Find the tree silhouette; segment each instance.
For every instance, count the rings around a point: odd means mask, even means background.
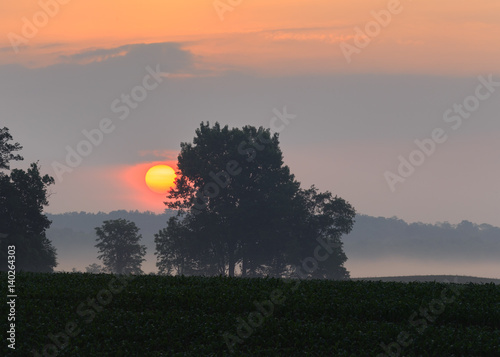
[[[95,245],[101,254],[97,258],[102,260],[104,265],[108,271],[118,274],[142,274],[141,265],[144,260],[146,252],[146,247],[138,243],[142,237],[138,232],[139,230],[135,223],[124,219],[117,219],[104,221],[101,227],[94,228],[98,237],[96,241],[100,242]]]
[[[104,272],[104,268],[100,265],[95,263],[93,263],[91,264],[85,268],[86,272],[86,273],[97,274]]]
[[[47,193],[47,187],[54,183],[54,179],[47,175],[41,176],[38,163],[32,163],[27,170],[14,169],[10,170],[10,161],[24,159],[19,155],[12,154],[22,148],[19,143],[11,144],[12,138],[7,128],[2,128],[0,132],[0,169],[10,171],[10,174],[0,171],[0,248],[1,270],[6,270],[7,255],[7,246],[15,245],[16,257],[15,266],[17,270],[52,272],[57,263],[55,249],[46,236],[46,230],[50,227],[51,221],[42,213],[44,206],[48,206]]]
[[[4,169],[8,170],[10,169],[9,162],[12,160],[23,160],[23,157],[17,154],[13,154],[14,151],[18,151],[22,149],[22,146],[18,143],[12,144],[8,142],[12,140],[12,137],[9,132],[8,128],[5,127],[0,129],[0,169]]]
[[[189,237],[190,233],[185,221],[179,220],[178,217],[170,217],[167,227],[161,230],[155,237],[156,249],[155,254],[158,255],[157,260],[157,266],[159,270],[159,274],[172,274],[175,272],[180,275],[195,275],[198,270],[196,267],[196,262],[202,259],[194,259],[196,249],[198,252],[202,249],[197,249],[193,244],[193,237]]]
[[[343,200],[331,198],[331,194],[318,194],[314,188],[304,191],[284,163],[277,134],[272,135],[268,129],[246,126],[241,129],[201,123],[192,143],[181,143],[181,151],[178,157],[178,177],[175,187],[169,192],[167,206],[178,211],[178,216],[170,218],[167,227],[155,235],[158,259],[157,266],[163,273],[218,274],[234,276],[239,269],[241,276],[284,275],[289,274],[299,256],[314,253],[299,250],[311,246],[319,236],[333,235],[327,239],[339,241],[341,234],[350,232],[355,210]],[[322,276],[345,277],[348,273],[340,268],[346,259],[340,243],[332,249],[329,265],[322,263]],[[309,210],[305,208],[312,205],[311,200],[319,201]],[[313,227],[312,233],[306,230]]]
[[[301,190],[299,201],[300,212],[296,216],[296,220],[292,224],[297,238],[296,245],[298,249],[294,252],[299,252],[302,256],[295,256],[295,261],[304,260],[303,252],[307,252],[311,260],[314,256],[315,265],[311,271],[306,270],[303,263],[299,276],[304,277],[336,279],[342,279],[349,278],[349,273],[343,265],[348,260],[342,248],[341,235],[351,233],[356,213],[354,209],[348,202],[337,196],[333,197],[330,192],[320,193],[313,185],[309,190]],[[322,247],[323,255],[328,252],[326,259],[318,257],[318,247]]]

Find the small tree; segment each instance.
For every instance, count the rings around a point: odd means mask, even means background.
[[[110,271],[117,274],[142,274],[141,265],[144,260],[146,252],[146,247],[138,243],[142,236],[138,234],[139,230],[135,223],[124,219],[117,219],[104,221],[102,226],[95,228],[98,238],[95,240],[99,242],[96,246],[101,254],[97,258],[102,260],[106,268]]]
[[[101,265],[94,263],[85,268],[86,272],[86,273],[97,274],[105,272],[105,270]]]

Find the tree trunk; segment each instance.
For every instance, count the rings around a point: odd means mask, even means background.
[[[229,272],[228,272],[230,277],[234,277],[234,254],[231,252],[229,252],[229,266],[228,268]]]
[[[228,227],[227,230],[228,251],[228,273],[229,277],[234,277],[235,263],[235,248],[233,244],[230,227]]]
[[[242,277],[246,277],[247,275],[247,260],[245,256],[245,254],[243,254],[242,263],[242,268],[241,275]]]

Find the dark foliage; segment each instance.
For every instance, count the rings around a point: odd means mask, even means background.
[[[0,130],[0,169],[6,169],[8,173],[0,172],[0,250],[1,270],[7,270],[7,248],[15,245],[15,270],[50,272],[57,265],[55,249],[46,236],[46,230],[50,227],[51,221],[42,213],[44,207],[48,205],[48,196],[47,187],[54,183],[54,179],[47,175],[41,176],[38,163],[32,163],[27,170],[15,169],[10,171],[9,160],[22,160],[21,156],[11,153],[22,148],[18,143],[10,144],[11,137],[6,127]]]
[[[170,274],[205,275],[278,276],[288,276],[296,272],[295,264],[302,264],[300,259],[313,255],[319,238],[331,247],[327,259],[318,263],[314,270],[300,273],[312,277],[345,278],[349,276],[343,265],[346,260],[340,240],[341,235],[348,233],[352,228],[355,211],[347,202],[328,193],[319,193],[314,186],[307,190],[303,190],[283,161],[277,134],[272,135],[269,130],[247,126],[239,129],[201,123],[192,144],[182,143],[178,159],[179,177],[174,188],[170,191],[166,205],[170,208],[179,210],[179,216],[170,218],[167,227],[156,235],[159,272]]]
[[[101,254],[97,257],[102,260],[107,271],[119,274],[142,274],[141,265],[144,260],[144,256],[146,253],[146,248],[138,243],[142,236],[138,234],[139,230],[134,222],[123,219],[112,220],[104,221],[101,227],[96,227],[95,230],[98,237],[96,246]]]

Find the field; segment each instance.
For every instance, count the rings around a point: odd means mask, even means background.
[[[393,282],[456,282],[462,284],[467,283],[471,283],[480,284],[489,283],[500,284],[500,279],[485,278],[466,276],[437,275],[416,275],[414,276],[403,276],[385,277],[381,277],[353,278],[352,280],[386,281]]]
[[[15,334],[15,351],[6,347],[10,343],[4,338],[0,355],[19,356],[296,356],[500,356],[500,286],[493,284],[464,284],[425,282],[334,281],[225,278],[140,276],[130,277],[99,274],[64,273],[50,274],[18,273],[16,277]],[[8,331],[9,304],[1,307],[3,332]],[[2,286],[7,286],[7,274],[1,273]]]

